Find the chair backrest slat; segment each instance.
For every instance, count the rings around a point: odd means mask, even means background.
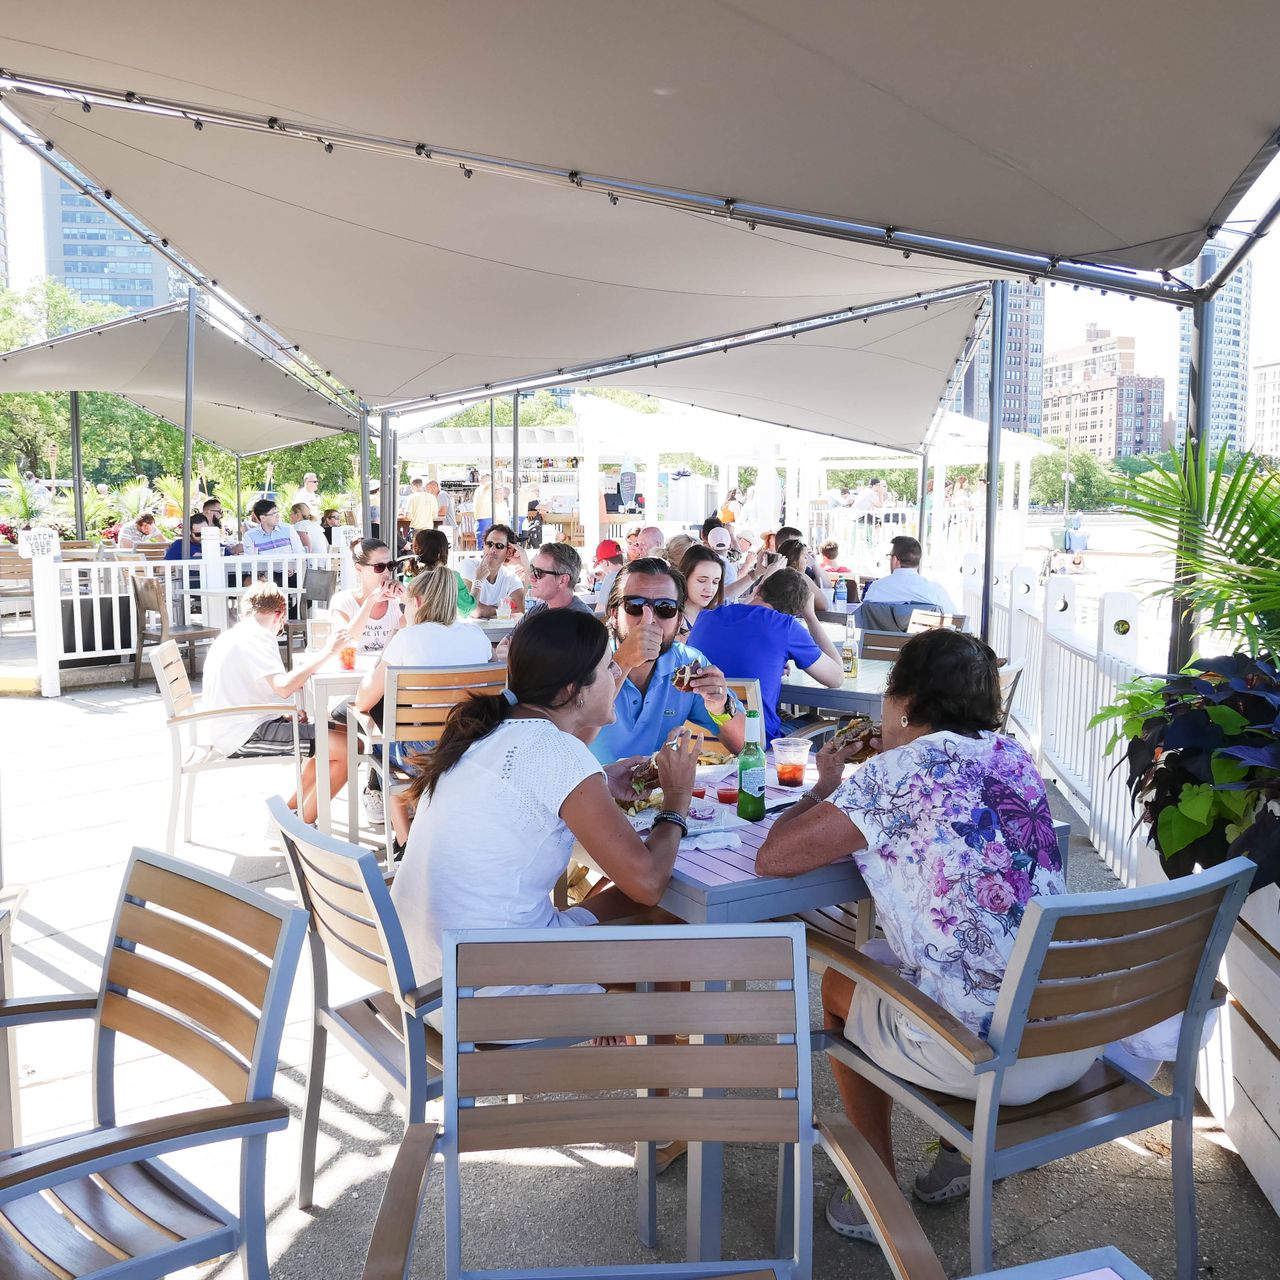
[[[229,896],[221,890],[155,865],[139,861],[130,877],[126,891],[131,899],[144,901],[168,909],[230,936],[259,953],[270,954],[275,944],[281,922],[273,915],[245,901]]]
[[[1226,941],[1256,868],[1246,859],[1238,859],[1182,881],[1121,892],[1032,899],[1021,925],[992,1020],[989,1040],[998,1052],[1015,1051],[1020,1059],[1101,1047],[1146,1029],[1178,1013],[1193,1010],[1203,1014]]]
[[[604,951],[587,940],[556,940],[543,943],[510,943],[492,947],[471,944],[458,953],[458,981],[465,987],[576,983],[587,969],[596,983],[685,981],[690,973],[697,973],[702,981],[759,980],[785,981],[791,974],[791,950],[787,938],[674,939],[661,949],[639,943],[622,942]]]
[[[505,665],[492,663],[471,667],[441,668],[388,668],[384,706],[390,710],[384,717],[384,736],[395,741],[432,741],[437,740],[452,708],[472,694],[490,695],[501,691],[507,682]]]
[[[651,1044],[612,1054],[588,1046],[521,1054],[518,1075],[523,1092],[527,1094],[621,1089],[751,1088],[794,1089],[798,1082],[795,1050],[786,1044],[684,1046]],[[516,1074],[500,1053],[480,1052],[461,1055],[458,1061],[458,1089],[461,1097],[502,1096]]]
[[[724,1141],[766,1143],[788,1143],[797,1141],[799,1113],[795,1099],[653,1097],[628,1099],[622,1108],[609,1099],[528,1103],[467,1108],[458,1114],[458,1148],[461,1153],[592,1143],[665,1141],[680,1138],[690,1141]]]
[[[911,637],[903,633],[863,630],[860,634],[860,657],[869,660],[896,660],[903,646]]]
[[[195,700],[180,650],[176,642],[169,639],[152,650],[148,657],[153,669],[167,719],[183,714],[195,706]]]
[[[458,1035],[466,1042],[489,1042],[525,1038],[530,1019],[537,1023],[543,1037],[590,1037],[606,1035],[743,1034],[794,1033],[794,1001],[787,992],[764,991],[724,992],[669,992],[495,997],[464,1002],[458,1012]]]

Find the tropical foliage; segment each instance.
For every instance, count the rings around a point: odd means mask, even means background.
[[[1121,724],[1107,751],[1125,738],[1128,789],[1171,878],[1242,855],[1258,863],[1253,889],[1280,881],[1280,741],[1274,727],[1280,714],[1280,679],[1273,663],[1239,654],[1195,661],[1177,676],[1140,679],[1120,688],[1116,703],[1097,713],[1090,726],[1117,717]]]
[[[1143,519],[1156,534],[1167,551],[1177,556],[1186,569],[1183,582],[1157,588],[1157,593],[1180,599],[1179,607],[1198,619],[1198,631],[1226,632],[1239,639],[1252,656],[1280,653],[1280,474],[1268,471],[1265,461],[1250,454],[1234,459],[1224,446],[1208,468],[1184,467],[1178,459],[1167,460],[1131,480],[1131,492],[1122,509]]]

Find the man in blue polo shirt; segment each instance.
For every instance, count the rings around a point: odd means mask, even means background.
[[[691,632],[690,642],[735,679],[756,679],[760,682],[766,741],[786,734],[777,709],[783,672],[789,660],[827,688],[838,688],[844,680],[843,666],[814,611],[813,594],[800,572],[782,568],[762,579],[747,603],[726,605],[701,612]]]
[[[724,675],[701,652],[675,640],[685,599],[684,577],[664,560],[645,556],[623,567],[614,582],[605,614],[615,640],[614,660],[623,675],[615,701],[616,722],[602,728],[589,749],[604,764],[626,757],[648,755],[661,747],[670,734],[690,720],[717,735],[726,748],[735,753],[741,750],[745,729],[744,711],[726,688]],[[671,679],[679,667],[697,662],[702,668],[689,690],[676,689]]]

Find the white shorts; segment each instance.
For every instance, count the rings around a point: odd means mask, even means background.
[[[921,1038],[908,1017],[869,984],[857,983],[846,1018],[845,1037],[884,1070],[913,1084],[966,1099],[976,1099],[980,1076],[972,1075],[958,1058],[932,1037]],[[1063,1054],[1021,1060],[1004,1073],[1000,1100],[1003,1105],[1024,1105],[1074,1083],[1085,1074],[1102,1049],[1087,1049]],[[897,970],[900,962],[886,942],[877,939],[859,948],[868,958]]]

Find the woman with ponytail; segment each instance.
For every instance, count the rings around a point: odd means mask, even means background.
[[[683,730],[656,757],[664,804],[646,840],[635,832],[613,799],[628,796],[635,759],[602,768],[586,746],[613,717],[618,673],[613,663],[605,626],[592,616],[575,610],[550,610],[530,618],[513,634],[508,657],[508,688],[496,696],[473,696],[453,709],[436,747],[424,757],[408,794],[417,809],[392,892],[421,981],[441,975],[441,938],[447,929],[581,926],[635,912],[636,904],[657,905],[667,885],[687,817],[697,760],[696,745]],[[552,888],[567,866],[576,838],[615,885],[581,906],[558,912],[551,903]]]

